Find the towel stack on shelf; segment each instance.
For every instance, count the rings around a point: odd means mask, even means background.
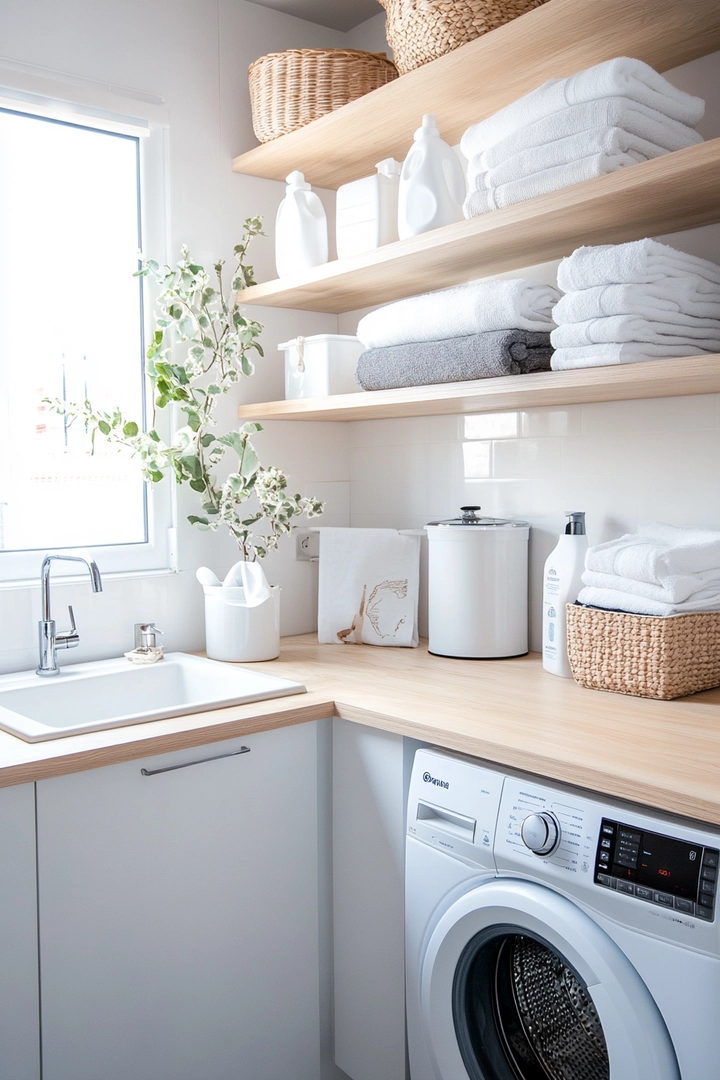
[[[469,218],[587,180],[704,141],[693,126],[703,117],[705,101],[679,90],[643,62],[620,56],[568,77],[550,81],[467,130],[461,139],[461,150],[468,160],[468,194],[464,206],[465,217]]]
[[[580,248],[558,265],[558,284],[564,294],[552,313],[557,326],[550,335],[555,351],[551,361],[554,370],[628,363],[666,357],[680,357],[720,352],[720,266],[707,260],[685,254],[650,238],[625,244]]]
[[[577,597],[580,604],[604,609],[663,617],[684,613],[720,610],[720,532],[677,527],[661,523],[654,523],[634,533],[588,549],[582,581],[584,586]]]
[[[492,279],[416,296],[390,304],[363,317],[358,325],[357,336],[366,348],[358,361],[357,380],[364,390],[377,390],[471,380],[550,369],[551,349],[552,310],[560,295],[555,288],[529,279]]]

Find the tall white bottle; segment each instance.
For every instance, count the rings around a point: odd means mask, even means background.
[[[328,231],[326,215],[320,199],[311,189],[311,185],[305,182],[303,174],[294,170],[286,178],[287,185],[286,194],[278,209],[275,228],[275,257],[277,273],[279,277],[309,269],[328,262]]]
[[[569,679],[572,675],[567,649],[566,604],[575,602],[582,586],[581,577],[583,571],[588,543],[585,531],[585,512],[566,512],[567,522],[564,533],[560,535],[558,543],[546,561],[544,569],[542,656],[544,670]]]
[[[451,147],[441,139],[433,114],[425,114],[421,125],[414,135],[414,143],[404,161],[400,178],[398,212],[398,232],[401,240],[463,219],[462,205],[466,194],[466,186],[463,168]]]

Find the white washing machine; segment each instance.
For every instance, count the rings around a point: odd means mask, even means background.
[[[406,867],[406,967],[410,1080],[716,1080],[720,1075],[720,939],[716,900],[720,831],[524,775],[497,771],[476,760],[431,749],[416,753],[409,794]]]

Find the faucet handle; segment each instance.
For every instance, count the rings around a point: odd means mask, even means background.
[[[163,631],[156,627],[155,623],[138,623],[134,625],[134,640],[136,649],[147,649],[157,647],[156,638],[156,634],[164,635]]]
[[[70,629],[55,634],[55,648],[73,648],[79,645],[80,638],[77,629],[72,606],[68,604],[68,610],[70,621]]]

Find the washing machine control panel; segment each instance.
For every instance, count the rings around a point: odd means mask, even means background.
[[[601,822],[596,855],[595,874],[596,884],[656,905],[688,914],[707,921],[713,921],[717,894],[720,854],[718,850],[648,830],[604,817]]]

